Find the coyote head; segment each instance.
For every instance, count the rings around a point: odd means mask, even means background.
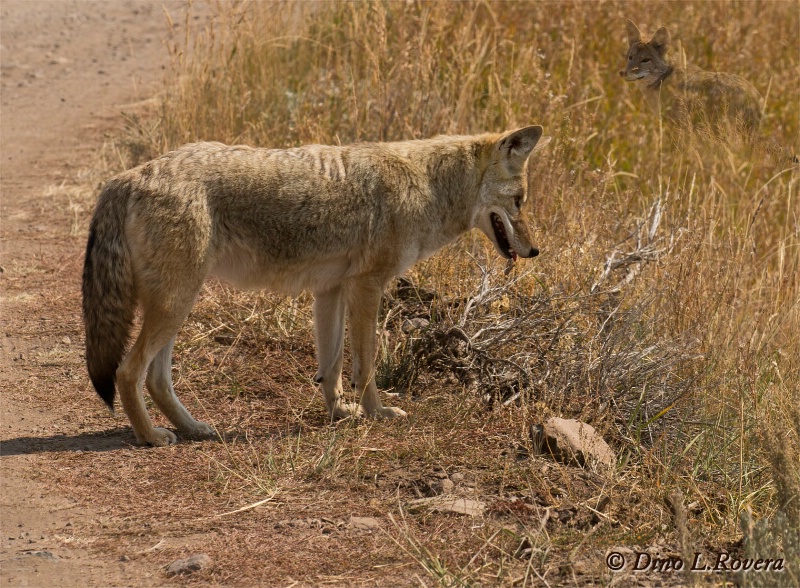
[[[625,69],[619,72],[619,75],[629,82],[644,80],[649,83],[656,82],[669,72],[671,67],[666,57],[670,42],[670,35],[666,27],[660,27],[649,41],[643,41],[641,32],[631,20],[627,20],[626,25],[629,47],[627,54],[627,60]]]
[[[532,246],[528,228],[527,207],[527,182],[525,172],[525,164],[536,146],[542,147],[550,141],[549,136],[540,141],[542,134],[542,126],[529,126],[503,135],[491,145],[490,160],[481,185],[478,206],[474,220],[474,225],[487,235],[501,255],[508,259],[516,260],[517,256],[527,258],[537,256],[540,250]]]

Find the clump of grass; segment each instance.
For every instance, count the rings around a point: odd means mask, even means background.
[[[621,452],[620,475],[653,513],[668,490],[679,488],[700,511],[685,524],[712,546],[730,542],[738,535],[738,514],[749,507],[759,518],[780,514],[797,528],[799,446],[796,390],[800,389],[800,309],[800,246],[797,172],[749,158],[746,153],[708,147],[679,149],[667,140],[635,91],[617,79],[624,49],[624,18],[669,26],[695,65],[742,74],[769,95],[764,133],[787,145],[799,134],[794,76],[799,61],[791,42],[800,32],[790,3],[629,3],[522,4],[456,3],[247,3],[226,5],[209,26],[171,44],[175,64],[154,126],[133,120],[137,158],[200,139],[278,147],[310,142],[341,143],[499,130],[540,122],[556,141],[531,164],[529,183],[541,257],[506,274],[483,238],[471,234],[410,271],[384,304],[381,383],[417,398],[418,422],[439,423],[436,406],[423,401],[440,393],[467,395],[479,402],[463,412],[462,435],[476,425],[470,414],[502,420],[516,436],[544,411],[590,420]],[[221,361],[192,371],[195,376],[230,371],[228,363],[251,376],[260,369],[254,351],[281,337],[311,344],[308,297],[293,306],[271,296],[240,294],[218,287],[207,291],[186,329],[190,342],[178,351],[195,359],[209,356],[214,336],[228,337]],[[316,438],[319,459],[287,470],[327,481],[365,470],[358,451],[344,451],[361,436]],[[406,545],[437,582],[456,583],[469,574],[438,565],[459,556],[435,554],[408,531]],[[250,379],[261,393],[290,396],[312,389],[300,366],[283,366],[289,374],[279,386]],[[422,428],[408,434],[430,450],[420,460],[443,457]],[[514,485],[535,487],[528,473],[516,473]],[[405,319],[428,320],[422,329],[404,329]],[[630,510],[615,513],[616,520],[637,516]],[[236,395],[255,401],[245,385]],[[399,460],[414,452],[406,448],[393,455]],[[780,71],[763,66],[783,62]]]

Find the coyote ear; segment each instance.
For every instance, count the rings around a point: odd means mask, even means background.
[[[662,26],[654,34],[650,41],[651,46],[659,52],[663,56],[666,52],[670,43],[670,35],[667,29]]]
[[[540,125],[535,125],[516,130],[505,134],[496,144],[501,156],[505,163],[509,172],[515,173],[522,169],[525,162],[530,154],[534,149],[542,135],[543,129]]]
[[[544,136],[537,142],[533,150],[533,152],[537,153],[541,151],[551,142],[552,138],[551,136]]]
[[[641,41],[641,33],[637,26],[629,19],[626,22],[626,29],[629,45],[633,45]]]

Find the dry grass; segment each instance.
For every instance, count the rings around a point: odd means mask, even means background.
[[[763,133],[788,146],[798,145],[798,7],[790,2],[632,3],[226,3],[213,25],[172,43],[174,67],[156,120],[130,120],[129,163],[196,139],[268,145],[398,139],[497,130],[538,122],[556,139],[529,172],[540,257],[507,272],[483,238],[471,234],[395,282],[384,303],[379,381],[411,415],[407,422],[327,424],[316,387],[309,296],[291,300],[209,285],[181,334],[176,352],[176,388],[196,415],[218,425],[225,442],[181,445],[160,462],[151,451],[134,452],[130,467],[149,469],[110,494],[109,504],[128,504],[120,493],[152,497],[154,480],[172,501],[148,503],[144,520],[178,517],[184,529],[212,533],[207,545],[218,563],[195,582],[255,583],[444,585],[554,585],[610,582],[604,552],[616,545],[676,556],[690,550],[739,552],[741,512],[763,519],[759,538],[772,519],[791,533],[800,528],[800,418],[800,207],[797,172],[729,145],[676,136],[651,116],[637,92],[620,81],[626,17],[652,28],[665,23],[681,40],[690,62],[744,76],[768,95]],[[550,415],[583,419],[599,430],[619,454],[617,468],[609,475],[563,466],[533,454],[528,426]],[[485,500],[489,514],[479,521],[406,509],[409,499],[436,493],[442,472],[456,477],[455,493]],[[346,526],[349,515],[378,516],[383,530],[361,535]],[[677,489],[688,505],[677,526],[665,501]],[[201,519],[270,497],[265,505],[209,523]],[[682,584],[686,576],[657,574],[638,580]],[[431,321],[420,331],[402,328],[413,317]],[[691,581],[721,583],[725,576],[701,574]],[[778,557],[780,542],[766,556]]]

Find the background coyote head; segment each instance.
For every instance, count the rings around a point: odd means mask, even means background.
[[[626,20],[626,29],[629,46],[626,58],[626,68],[618,73],[627,81],[636,81],[643,80],[649,85],[657,83],[666,75],[671,72],[671,67],[666,57],[670,41],[669,31],[662,25],[649,40],[643,41],[641,33],[632,20]]]

